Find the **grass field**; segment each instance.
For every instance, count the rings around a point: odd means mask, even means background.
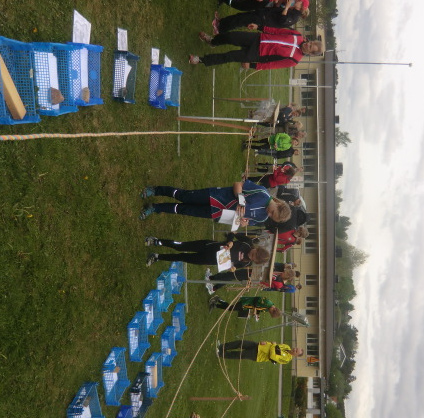
[[[47,139],[0,143],[0,188],[2,196],[0,211],[0,417],[62,417],[79,386],[85,381],[101,381],[102,364],[113,346],[127,346],[126,326],[150,289],[155,288],[155,278],[169,265],[157,263],[147,270],[144,237],[150,235],[186,240],[212,237],[212,223],[206,220],[156,215],[141,223],[137,217],[143,202],[137,196],[144,185],[166,184],[189,188],[230,185],[239,180],[246,163],[239,137],[186,135],[181,137],[181,157],[177,156],[177,136],[147,136],[65,140]],[[187,53],[208,51],[197,37],[197,31],[210,28],[215,1],[162,0],[150,1],[91,1],[25,0],[20,3],[9,1],[0,6],[2,35],[23,41],[65,42],[71,39],[73,8],[92,22],[92,42],[106,47],[102,57],[102,95],[105,105],[81,109],[78,113],[56,117],[43,117],[40,124],[0,127],[2,133],[156,131],[177,130],[176,109],[156,110],[146,104],[151,47],[159,47],[183,73],[181,114],[210,116],[212,107],[212,69],[188,66]],[[172,367],[164,371],[165,385],[148,413],[148,417],[163,417],[194,354],[218,316],[216,312],[209,314],[206,308],[208,297],[203,286],[192,284],[188,288],[190,308],[187,318],[188,330],[177,346],[178,354]],[[228,404],[224,402],[191,402],[189,396],[234,396],[214,355],[215,333],[204,346],[180,392],[170,417],[186,417],[193,409],[203,417],[221,416]],[[247,364],[241,369],[240,392],[252,397],[251,401],[237,402],[226,416],[274,417],[276,413],[278,368],[268,364]],[[128,29],[130,51],[141,56],[137,77],[136,105],[125,105],[111,100],[113,58],[117,26]],[[239,97],[240,74],[237,64],[216,69],[216,96],[221,97]],[[246,116],[246,111],[226,102],[217,102],[216,113],[222,116]],[[233,317],[228,323],[227,340],[233,339],[244,328],[244,322]],[[188,266],[189,279],[203,278],[204,268]],[[254,88],[244,94],[267,98],[267,89]],[[228,365],[233,384],[237,382],[238,361]],[[258,84],[268,81],[268,74],[256,73],[249,79]],[[130,381],[145,364],[128,364]],[[183,123],[182,130],[208,130],[212,128]],[[116,416],[117,408],[103,406],[103,413],[107,418]],[[287,82],[287,73],[273,73],[273,81]],[[256,339],[278,339],[278,333],[257,334]],[[275,91],[274,98],[287,102],[287,92]],[[262,319],[260,324],[248,323],[251,328],[269,325],[270,321]],[[158,351],[159,337],[153,339],[151,352]],[[228,299],[234,293],[222,291]],[[171,324],[167,313],[164,324]],[[103,401],[103,389],[99,385],[100,396]],[[223,340],[223,328],[217,337]]]

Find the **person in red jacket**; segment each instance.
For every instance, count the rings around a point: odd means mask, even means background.
[[[209,54],[202,57],[191,55],[189,61],[192,64],[202,63],[207,66],[223,64],[233,62],[238,62],[242,63],[243,68],[255,68],[258,70],[282,68],[286,68],[296,66],[304,55],[318,55],[322,53],[322,43],[319,41],[306,41],[299,32],[289,29],[281,28],[263,27],[263,33],[242,31],[234,31],[216,35],[214,38],[201,31],[199,35],[201,39],[212,46],[226,45],[228,44],[241,47],[241,49],[218,54]]]
[[[250,180],[259,184],[267,188],[272,188],[276,187],[280,185],[288,184],[293,177],[296,173],[303,170],[303,168],[299,168],[291,164],[282,164],[284,165],[274,167],[272,173],[266,174],[261,176],[249,177],[249,181]],[[258,169],[259,172],[263,169]]]
[[[309,236],[309,232],[306,227],[300,226],[296,230],[292,230],[278,234],[278,243],[277,252],[284,252],[296,244],[301,244],[303,239],[307,238]]]

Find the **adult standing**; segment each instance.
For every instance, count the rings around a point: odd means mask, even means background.
[[[269,217],[278,222],[289,219],[291,215],[289,206],[286,202],[272,198],[265,188],[247,180],[243,182],[237,182],[231,187],[216,188],[218,187],[195,190],[186,190],[168,186],[146,187],[141,194],[142,198],[157,196],[168,196],[180,201],[182,203],[158,203],[147,206],[141,212],[139,217],[142,221],[154,213],[161,213],[176,214],[213,219],[218,221],[221,217],[224,209],[236,211],[240,219],[240,226],[254,225],[265,222]]]
[[[218,27],[219,33],[224,33],[238,28],[247,27],[252,30],[262,30],[264,26],[279,28],[287,28],[295,25],[302,16],[302,1],[299,0],[295,2],[294,7],[291,7],[291,2],[287,3],[284,9],[278,8],[264,8],[250,12],[233,14],[223,18],[219,19]],[[303,12],[304,15],[308,15],[308,12]]]
[[[153,237],[147,237],[145,241],[146,245],[161,246],[171,248],[181,253],[163,254],[153,253],[148,256],[146,266],[149,267],[154,263],[158,261],[180,261],[193,264],[202,265],[218,265],[217,252],[224,248],[229,250],[231,259],[231,271],[241,268],[249,266],[253,263],[262,264],[268,261],[270,257],[269,251],[262,247],[253,245],[253,240],[242,234],[233,234],[229,233],[225,242],[219,242],[211,240],[200,240],[183,242]]]
[[[278,344],[274,342],[261,341],[260,343],[244,340],[238,340],[221,344],[218,348],[218,355],[226,359],[245,359],[257,362],[271,362],[275,364],[286,364],[292,361],[293,357],[298,357],[303,355],[303,349],[299,348],[292,348],[286,344]]]
[[[222,309],[227,309],[227,308],[231,311],[236,311],[239,317],[247,317],[251,309],[258,320],[260,312],[268,312],[272,318],[276,318],[281,317],[281,311],[275,306],[273,302],[268,299],[264,297],[241,297],[237,303],[231,306],[227,301],[221,300],[219,296],[215,296],[210,299],[209,304],[209,309],[217,308]]]
[[[213,37],[207,35],[202,39],[212,46],[229,45],[239,46],[241,49],[218,54],[209,54],[202,57],[191,55],[189,62],[193,64],[203,63],[206,66],[218,65],[233,62],[237,62],[242,63],[242,68],[254,68],[259,70],[295,67],[305,55],[318,55],[322,53],[322,43],[319,41],[306,41],[300,33],[294,30],[283,28],[264,27],[262,33],[241,32],[236,31],[219,34]]]

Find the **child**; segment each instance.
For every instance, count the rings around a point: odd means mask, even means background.
[[[146,266],[149,267],[154,263],[158,261],[181,261],[193,264],[208,265],[217,265],[217,253],[222,247],[230,251],[232,267],[230,271],[235,271],[236,269],[249,266],[253,263],[262,264],[268,261],[270,257],[269,252],[262,247],[254,245],[253,240],[242,234],[235,234],[231,233],[227,235],[227,242],[220,242],[209,240],[202,240],[186,242],[181,242],[155,238],[157,237],[147,237],[144,243],[148,246],[152,245],[157,246],[164,246],[183,252],[168,254],[161,254],[153,253],[148,256]]]
[[[211,310],[215,308],[223,309],[227,309],[229,306],[229,310],[238,312],[238,317],[244,317],[248,316],[250,310],[253,310],[253,315],[258,319],[261,312],[265,311],[269,312],[269,313],[272,318],[276,318],[281,317],[281,311],[275,306],[273,302],[266,298],[262,297],[241,297],[239,301],[235,305],[231,305],[227,302],[221,299],[217,295],[209,300],[209,309]]]

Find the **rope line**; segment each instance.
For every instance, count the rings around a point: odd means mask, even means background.
[[[35,134],[13,135],[0,135],[0,140],[7,141],[23,140],[45,138],[60,138],[64,139],[73,138],[101,137],[122,136],[130,136],[153,135],[165,135],[174,134],[178,135],[183,134],[212,135],[240,135],[247,136],[246,132],[213,132],[191,131],[136,131],[134,132],[116,132],[94,133],[76,133],[72,134],[56,133],[43,133]]]
[[[219,325],[222,319],[228,311],[228,307],[221,315],[209,331],[205,337],[203,341],[199,346],[190,363],[187,368],[172,400],[169,408],[165,418],[168,418],[170,414],[174,404],[183,384],[197,357],[203,347],[215,328]],[[243,290],[233,299],[235,300],[245,291]]]

